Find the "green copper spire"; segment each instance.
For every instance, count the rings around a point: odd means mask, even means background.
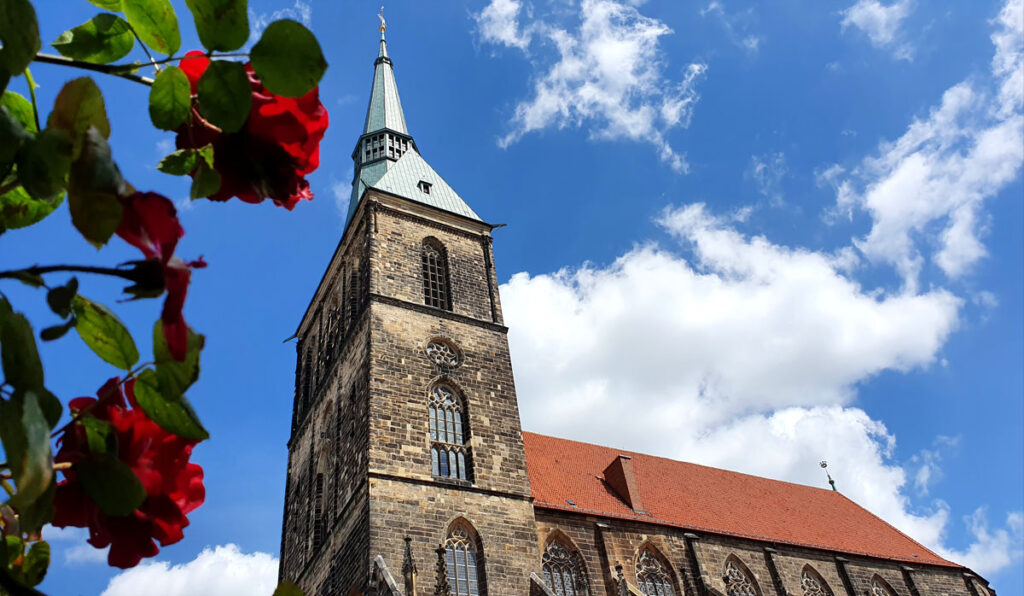
[[[372,188],[469,218],[481,220],[476,214],[419,154],[415,142],[408,132],[399,96],[391,59],[388,54],[385,37],[386,23],[381,12],[380,38],[378,55],[374,63],[374,78],[363,132],[352,155],[355,170],[346,227],[353,217],[366,190]]]

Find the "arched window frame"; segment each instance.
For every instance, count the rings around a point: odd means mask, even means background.
[[[678,593],[674,576],[671,566],[663,555],[650,543],[641,548],[636,560],[636,578],[639,589],[646,596],[674,596]]]
[[[444,544],[446,569],[451,596],[486,596],[485,570],[482,545],[478,534],[470,523],[465,518],[458,518],[450,524]]]
[[[471,452],[469,446],[470,432],[464,398],[460,390],[451,382],[444,380],[433,384],[428,392],[428,432],[430,441],[431,469],[433,477],[473,482]]]
[[[809,564],[804,566],[801,575],[801,590],[802,596],[833,596],[833,592],[824,578]]]
[[[590,585],[585,563],[579,550],[562,532],[554,532],[548,539],[542,558],[542,565],[545,583],[553,591],[556,596],[591,596]]]
[[[725,592],[726,596],[761,596],[762,592],[753,574],[745,564],[734,555],[730,555],[727,559],[723,571],[723,581],[725,584]]]
[[[869,596],[897,596],[896,592],[886,580],[876,573],[871,579]]]
[[[433,237],[428,237],[423,240],[421,247],[422,280],[425,305],[448,311],[452,311],[452,303],[449,262],[447,251],[444,245],[437,239]]]

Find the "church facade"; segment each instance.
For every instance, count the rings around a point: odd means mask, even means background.
[[[307,595],[474,596],[683,596],[992,596],[994,592],[983,578],[923,547],[837,492],[796,485],[522,431],[494,261],[491,227],[424,160],[406,125],[382,26],[366,123],[353,154],[355,177],[345,231],[298,329],[296,380],[282,532],[280,578],[297,583]]]

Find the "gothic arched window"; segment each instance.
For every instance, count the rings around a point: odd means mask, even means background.
[[[876,574],[871,581],[871,596],[896,596],[896,593],[886,581]]]
[[[482,558],[478,546],[475,534],[465,521],[460,521],[450,530],[444,545],[445,551],[447,577],[450,589],[451,596],[481,596],[486,593],[482,588]]]
[[[438,384],[430,392],[428,400],[429,414],[429,431],[431,444],[432,475],[437,476],[471,481],[469,449],[466,445],[468,432],[463,417],[462,399],[450,385]]]
[[[666,564],[649,548],[643,551],[637,561],[637,582],[641,592],[647,596],[674,596],[675,593],[671,576]]]
[[[726,596],[760,596],[760,591],[752,575],[746,567],[733,556],[730,556],[726,563],[724,571],[724,579],[726,586]]]
[[[806,565],[802,571],[801,584],[802,592],[803,596],[834,596],[827,583],[810,565]]]
[[[556,540],[552,540],[548,544],[543,555],[542,562],[545,582],[549,586],[556,596],[588,596],[590,592],[584,562],[578,550],[567,546]]]
[[[432,237],[424,240],[422,247],[422,266],[424,302],[427,306],[448,310],[452,310],[450,291],[447,255],[445,248],[439,241]]]

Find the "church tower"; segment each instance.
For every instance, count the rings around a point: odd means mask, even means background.
[[[296,582],[308,595],[393,594],[431,596],[438,582],[447,581],[453,595],[521,596],[530,593],[530,572],[540,572],[539,551],[512,370],[493,261],[491,229],[423,158],[406,125],[381,21],[381,36],[364,130],[355,146],[352,197],[343,236],[297,331],[297,366],[281,552],[281,579]]]

